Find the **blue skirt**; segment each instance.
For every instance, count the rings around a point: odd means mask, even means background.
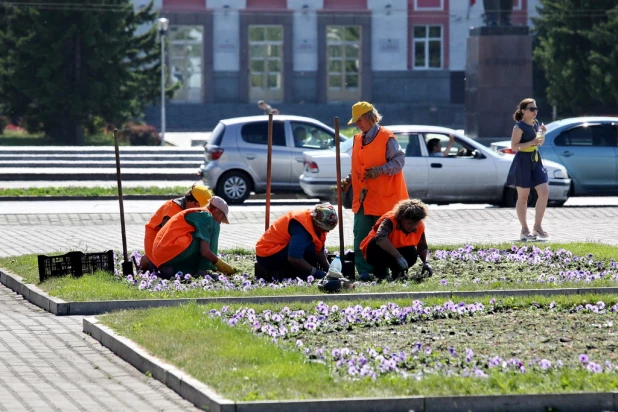
[[[541,156],[538,152],[538,160],[534,160],[535,152],[517,152],[514,158],[508,174],[506,185],[510,187],[532,188],[544,183],[548,183],[548,177],[546,168],[543,166]]]

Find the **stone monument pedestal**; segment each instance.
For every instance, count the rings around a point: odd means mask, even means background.
[[[532,97],[532,40],[527,26],[510,26],[508,27],[478,27],[470,29],[470,36],[467,40],[467,52],[465,90],[466,134],[473,138],[485,138],[510,137],[513,125],[512,116],[521,100]]]

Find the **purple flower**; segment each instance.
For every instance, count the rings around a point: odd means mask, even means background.
[[[303,346],[303,342],[301,340],[297,340],[296,343],[296,347],[299,348]]]
[[[546,370],[550,368],[551,367],[551,363],[550,361],[546,359],[542,359],[539,363],[540,368],[544,370]]]
[[[580,354],[579,356],[579,360],[584,364],[588,363],[589,361],[589,357],[585,354]]]

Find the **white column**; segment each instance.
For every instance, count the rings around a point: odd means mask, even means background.
[[[372,52],[372,71],[398,71],[407,70],[408,54],[408,0],[368,0],[368,7],[372,12],[372,31],[371,36]],[[370,34],[362,33],[363,37]]]
[[[317,10],[323,9],[323,0],[288,0],[288,9],[294,10],[293,15],[293,65],[294,71],[303,71],[314,72],[318,70],[318,60],[317,43],[318,39],[317,26],[318,25]]]
[[[239,9],[246,9],[246,0],[208,0],[208,5],[209,9],[213,9],[213,67],[214,71],[239,71],[240,52],[239,47],[240,42],[239,35],[240,30],[239,17]],[[208,39],[203,40],[208,42]]]
[[[450,1],[449,20],[450,31],[449,34],[449,69],[452,71],[464,71],[466,66],[467,46],[467,40],[469,33],[471,27],[483,26],[483,21],[482,16],[484,12],[483,3],[481,0],[477,0],[475,6],[469,7],[469,1]]]

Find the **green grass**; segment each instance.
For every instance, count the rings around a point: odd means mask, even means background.
[[[204,290],[199,288],[186,291],[163,291],[157,292],[139,289],[119,278],[102,272],[77,278],[69,276],[49,279],[39,284],[37,255],[24,255],[19,256],[0,258],[0,267],[23,277],[26,283],[35,284],[51,295],[69,301],[131,300],[243,296],[269,296],[322,294],[316,287],[296,286],[281,289],[263,288],[246,291],[238,290]],[[525,280],[520,283],[499,281],[490,266],[480,275],[492,280],[487,284],[469,282],[478,274],[473,272],[460,275],[436,271],[433,277],[420,282],[410,281],[405,283],[395,282],[386,282],[375,285],[360,284],[354,289],[341,293],[372,293],[391,292],[452,291],[497,290],[514,289],[569,288],[617,286],[616,282],[609,280],[598,280],[591,282],[573,282],[556,284],[531,282],[525,282],[526,276],[520,275],[518,271],[511,269],[513,276]],[[618,256],[618,247],[594,243],[580,243],[563,243],[541,244],[540,247],[551,246],[553,250],[563,248],[572,251],[574,255],[584,256],[593,253],[596,259],[607,261]],[[241,273],[253,274],[254,251],[248,249],[237,248],[224,251],[225,259],[241,269]],[[449,247],[434,245],[432,249],[452,249],[460,247],[456,244]],[[450,270],[448,265],[441,266],[434,262],[434,269]],[[510,247],[511,243],[496,245],[504,249]],[[440,284],[441,279],[446,279],[449,283],[445,286]],[[535,276],[539,274],[532,269],[529,276]],[[462,279],[462,284],[458,286],[454,283]],[[501,269],[497,268],[498,276],[502,275]]]
[[[456,395],[519,394],[614,391],[618,389],[618,380],[614,373],[593,374],[576,368],[543,373],[529,372],[525,374],[494,372],[486,379],[482,379],[428,375],[419,381],[395,375],[383,376],[374,381],[369,379],[351,380],[333,373],[326,364],[310,362],[300,351],[292,349],[294,343],[283,341],[278,345],[263,337],[256,336],[244,327],[231,327],[206,314],[212,308],[220,310],[222,305],[200,305],[191,304],[180,307],[117,312],[98,318],[105,324],[137,343],[156,356],[178,367],[213,388],[225,397],[237,401],[327,398]],[[602,300],[609,304],[617,301],[616,295],[580,296],[508,298],[502,303],[513,310],[530,306],[532,300],[546,306],[553,300],[559,305],[567,306]],[[376,307],[386,302],[373,300],[352,302],[331,302],[342,307],[357,304]],[[284,304],[251,305],[258,312],[267,309],[280,311]],[[315,304],[287,304],[292,309],[312,310]],[[425,304],[442,303],[445,299],[430,299]],[[461,323],[475,322],[475,317],[462,318]],[[519,335],[521,344],[525,345],[526,333]],[[409,300],[394,303],[409,305]],[[379,345],[377,336],[371,343]],[[232,312],[240,306],[231,305]],[[475,300],[463,299],[469,303]]]
[[[40,146],[57,145],[57,143],[42,133],[31,134],[29,133],[3,132],[5,133],[0,134],[0,146]],[[113,134],[99,133],[97,134],[84,136],[84,146],[114,146],[114,141]],[[128,144],[120,140],[119,145],[124,146]]]
[[[65,196],[69,197],[82,196],[88,197],[111,196],[118,196],[118,189],[115,187],[54,187],[32,188],[0,188],[0,198],[4,197],[27,196],[35,197],[52,196]],[[148,187],[123,187],[123,195],[152,195],[169,196],[170,198],[183,196],[189,188],[184,186],[168,187],[162,187],[150,186]]]

